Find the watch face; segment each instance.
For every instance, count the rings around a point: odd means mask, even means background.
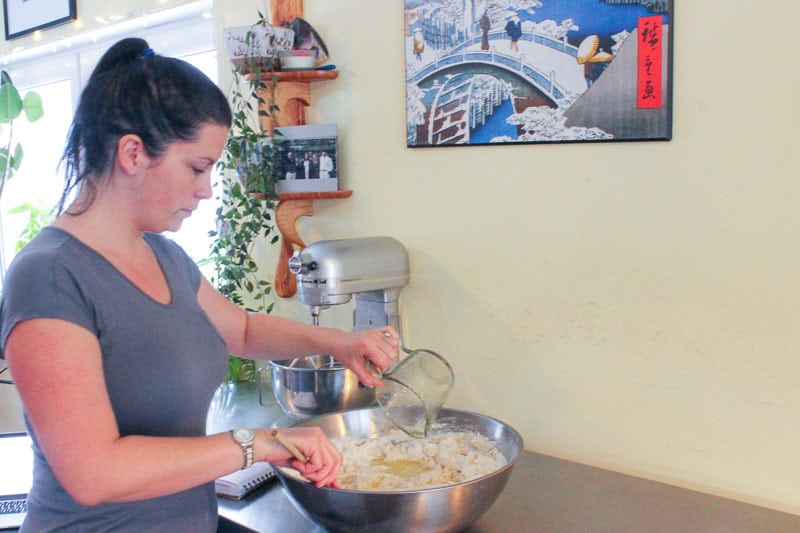
[[[234,433],[234,437],[237,441],[242,442],[248,442],[253,440],[254,436],[251,430],[245,429],[237,429]]]

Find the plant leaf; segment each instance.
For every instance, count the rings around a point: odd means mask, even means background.
[[[22,145],[18,142],[14,148],[14,152],[10,159],[10,166],[13,171],[19,170],[22,160],[24,155]]]
[[[0,149],[0,177],[5,176],[7,167],[8,159],[8,149],[4,147]]]
[[[29,90],[22,101],[22,106],[27,118],[30,122],[34,122],[38,120],[43,116],[44,112],[42,100],[39,94]]]
[[[3,83],[0,87],[0,123],[9,123],[21,115],[22,107],[22,100],[15,86],[11,83]]]

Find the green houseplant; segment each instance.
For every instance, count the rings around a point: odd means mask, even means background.
[[[260,38],[256,30],[270,26],[260,11],[258,20],[251,30],[247,31],[242,42],[245,52],[239,60],[231,62],[232,85],[229,98],[233,115],[233,123],[218,166],[221,173],[221,202],[216,214],[217,228],[209,234],[214,240],[209,258],[214,267],[213,281],[219,291],[231,301],[249,311],[271,313],[274,303],[269,301],[273,285],[263,277],[253,251],[260,242],[276,243],[279,237],[273,223],[273,214],[277,201],[275,190],[276,169],[272,144],[268,135],[262,131],[259,119],[276,110],[268,107],[262,95],[272,82],[268,73],[273,70],[275,57],[265,57],[260,51]],[[230,356],[228,381],[250,381],[256,378],[255,361]]]
[[[35,202],[25,202],[9,210],[8,214],[22,215],[26,215],[27,221],[16,241],[15,250],[17,253],[46,226],[53,222],[54,214],[39,200]]]
[[[14,142],[13,129],[16,120],[24,115],[29,122],[35,122],[43,116],[43,109],[41,97],[35,91],[29,91],[22,98],[7,72],[4,70],[0,72],[0,120],[5,136],[5,142],[0,148],[0,198],[7,181],[11,179],[20,167],[24,154],[22,144]]]
[[[7,182],[14,176],[19,169],[22,162],[24,153],[22,145],[14,140],[14,125],[22,117],[32,123],[40,119],[44,114],[41,97],[35,91],[29,91],[22,97],[7,72],[4,70],[0,72],[0,129],[2,133],[2,144],[0,148],[0,200]],[[0,247],[0,280],[5,277],[5,259],[2,247]]]
[[[235,36],[227,36],[228,41],[233,40],[235,51],[232,57],[230,101],[233,114],[233,124],[223,152],[222,167],[235,173],[247,190],[270,199],[275,199],[276,170],[273,161],[273,147],[270,136],[272,132],[264,132],[261,125],[261,117],[268,117],[277,111],[277,107],[266,100],[263,94],[276,88],[276,80],[272,74],[277,61],[277,50],[291,46],[290,30],[271,27],[262,12],[258,12],[258,19],[254,25]]]
[[[35,91],[28,91],[23,98],[7,73],[4,69],[0,74],[0,130],[2,134],[3,143],[0,147],[0,200],[6,184],[20,168],[24,153],[22,145],[14,140],[14,124],[23,115],[31,123],[40,119],[44,115],[41,97]],[[17,249],[35,235],[42,228],[39,224],[44,222],[46,215],[35,207],[30,205],[29,216],[29,222],[26,228],[28,235],[23,232],[17,245]],[[5,259],[2,246],[0,246],[0,282],[5,277]],[[12,380],[2,379],[0,384],[14,385]],[[8,368],[0,368],[0,374],[4,373]],[[27,208],[20,206],[17,210],[22,210]],[[0,222],[0,230],[3,228]]]
[[[271,312],[274,303],[269,301],[272,289],[271,282],[260,275],[260,267],[254,255],[256,245],[265,240],[271,244],[279,239],[272,222],[273,200],[262,196],[249,193],[237,179],[223,174],[222,180],[221,203],[216,212],[217,228],[209,233],[214,240],[209,258],[214,267],[213,282],[219,291],[231,301],[248,311]],[[249,381],[255,378],[255,361],[230,356],[228,381]]]

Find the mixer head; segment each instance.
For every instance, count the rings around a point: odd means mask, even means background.
[[[289,261],[289,270],[297,276],[298,297],[303,303],[312,307],[312,315],[320,309],[349,302],[354,293],[373,301],[396,302],[401,289],[409,283],[409,260],[406,248],[393,237],[371,237],[318,241],[295,253]]]

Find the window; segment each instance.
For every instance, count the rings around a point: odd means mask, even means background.
[[[20,171],[7,184],[0,205],[0,260],[4,260],[0,273],[0,278],[13,257],[18,236],[27,222],[27,215],[8,213],[15,207],[28,202],[41,205],[49,210],[58,202],[63,186],[63,173],[58,167],[74,109],[83,85],[98,60],[108,47],[122,37],[133,36],[145,38],[157,53],[184,59],[198,67],[213,80],[217,81],[217,55],[214,47],[212,19],[202,15],[210,9],[211,1],[194,4],[178,13],[158,12],[157,19],[147,20],[143,17],[107,28],[101,39],[96,33],[76,38],[76,42],[55,51],[46,45],[15,62],[0,66],[7,71],[22,94],[33,89],[41,95],[45,112],[43,118],[31,125],[22,120],[15,126],[14,139],[22,144],[25,153]],[[216,206],[213,199],[201,203],[194,215],[185,221],[180,231],[169,235],[181,245],[196,261],[207,256],[209,245],[208,231],[213,228]]]

